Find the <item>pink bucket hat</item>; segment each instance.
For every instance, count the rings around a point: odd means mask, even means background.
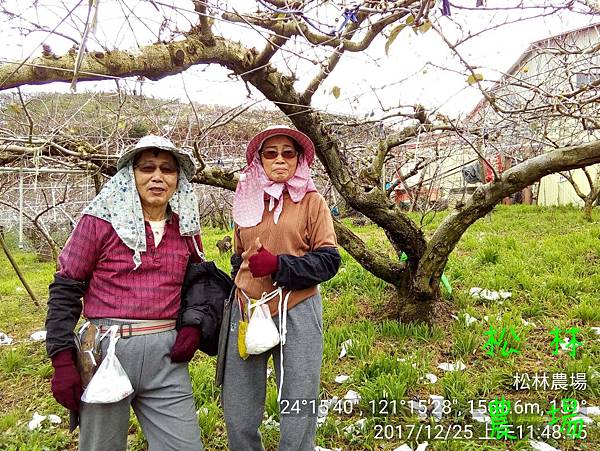
[[[292,202],[300,202],[307,193],[317,191],[310,173],[310,166],[313,162],[315,151],[314,145],[308,136],[301,132],[282,125],[269,127],[258,134],[247,144],[246,157],[248,165],[242,172],[236,188],[233,205],[233,218],[237,225],[244,227],[253,227],[261,221],[265,207],[265,195],[268,200],[268,211],[274,211],[273,220],[276,225],[283,209],[284,200],[283,196],[284,188],[289,194]],[[302,147],[303,156],[298,162],[295,174],[288,181],[279,183],[270,180],[265,173],[257,153],[267,138],[278,135],[283,135],[292,138]]]
[[[246,155],[247,164],[250,165],[254,158],[254,156],[262,146],[265,140],[273,136],[280,135],[284,135],[293,138],[302,148],[303,152],[303,156],[308,165],[311,166],[314,160],[315,148],[313,142],[308,136],[301,132],[284,125],[275,125],[265,129],[252,138],[247,146]]]

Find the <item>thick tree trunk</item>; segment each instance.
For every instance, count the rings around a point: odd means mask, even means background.
[[[404,272],[396,288],[397,304],[398,302],[397,317],[398,321],[405,323],[413,322],[416,323],[432,323],[434,317],[432,314],[434,306],[439,297],[439,289],[432,290],[424,296],[418,293],[414,288],[417,283],[413,278],[416,272],[409,270]]]

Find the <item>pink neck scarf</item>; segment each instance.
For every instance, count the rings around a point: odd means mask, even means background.
[[[280,183],[272,181],[268,178],[260,161],[260,157],[257,151],[251,164],[243,170],[234,195],[233,216],[235,223],[242,227],[252,227],[261,222],[264,209],[265,193],[269,201],[269,212],[274,210],[274,221],[276,225],[283,209],[283,192],[286,188],[293,202],[300,202],[307,192],[317,191],[310,173],[310,169],[304,158],[300,158],[294,176],[286,182]]]

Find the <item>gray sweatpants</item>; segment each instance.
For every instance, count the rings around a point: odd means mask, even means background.
[[[222,397],[229,447],[233,451],[260,451],[264,450],[258,429],[263,419],[266,390],[266,378],[267,362],[272,353],[278,386],[280,378],[280,347],[278,346],[260,355],[250,355],[246,361],[240,358],[237,345],[239,310],[235,303],[232,308],[231,323],[226,356]],[[320,374],[323,350],[322,307],[321,295],[317,294],[300,303],[288,311],[286,343],[283,348],[284,364],[284,373],[282,393],[282,400],[317,400],[319,394]],[[313,451],[316,428],[316,415],[280,415],[280,437],[279,451]],[[273,320],[279,328],[277,315]]]
[[[197,451],[203,449],[187,363],[171,363],[170,352],[176,338],[176,330],[158,333],[119,339],[116,344],[116,355],[128,376],[135,392],[119,402],[107,404],[92,404],[82,403],[80,414],[80,431],[79,450],[84,451],[115,451],[126,450],[129,425],[130,405],[134,410],[151,451],[171,450],[176,451]],[[103,340],[102,347],[105,354],[109,341],[108,337]]]

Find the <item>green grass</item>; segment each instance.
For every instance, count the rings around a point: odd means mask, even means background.
[[[589,329],[600,324],[600,224],[582,220],[580,211],[570,208],[543,208],[515,206],[496,208],[490,219],[479,220],[469,229],[451,256],[445,271],[454,289],[449,309],[460,319],[432,326],[405,324],[394,321],[393,292],[342,251],[342,268],[336,277],[322,286],[324,301],[324,359],[321,374],[321,398],[343,397],[349,389],[357,391],[363,399],[349,415],[332,411],[317,432],[318,446],[348,450],[391,450],[408,441],[414,448],[415,441],[393,437],[385,441],[375,436],[375,425],[422,424],[405,403],[413,398],[428,403],[429,395],[443,395],[450,404],[451,412],[443,417],[442,426],[472,424],[477,435],[485,430],[469,417],[470,404],[504,397],[514,403],[538,403],[547,411],[550,401],[571,397],[591,405],[600,406],[600,337]],[[15,255],[42,305],[35,307],[2,254],[0,260],[0,330],[15,338],[13,345],[0,347],[0,450],[76,449],[77,434],[68,434],[67,412],[51,398],[49,385],[52,372],[42,343],[29,340],[30,333],[44,328],[46,291],[55,269],[51,263],[38,263],[32,254],[15,251]],[[204,444],[208,450],[226,449],[226,436],[218,389],[214,384],[214,359],[198,354],[189,366]],[[586,373],[586,390],[514,390],[513,384],[515,373],[545,373]],[[530,450],[528,439],[503,442],[492,440],[429,440],[429,450]],[[273,420],[261,428],[266,449],[276,449],[278,430],[277,392],[273,375],[267,386],[266,416]],[[551,329],[578,327],[577,339],[583,343],[574,359],[564,352],[552,356]],[[600,432],[596,423],[585,440],[542,440],[562,450],[600,450]],[[223,269],[229,271],[228,255],[219,256],[215,244],[226,232],[206,228],[203,233],[204,250]],[[484,348],[491,327],[498,334],[504,329],[507,347],[519,351],[506,357],[487,355]],[[371,225],[354,229],[370,246],[395,256],[380,228]],[[58,413],[64,422],[31,433],[26,427],[35,410],[41,414]],[[471,298],[469,288],[474,287],[511,291],[512,297],[501,303]],[[128,448],[135,451],[147,449],[137,422],[132,416]],[[395,414],[372,414],[370,404],[394,399],[399,403]],[[547,423],[547,416],[512,415],[515,424]],[[464,361],[465,371],[445,372],[437,368],[438,363]],[[430,235],[446,213],[437,213],[423,230]],[[364,431],[347,433],[345,428],[367,417]],[[346,358],[338,359],[342,342],[352,339]],[[427,373],[434,373],[439,379],[432,385],[423,377]],[[339,385],[333,379],[343,373],[351,378]],[[465,313],[478,320],[467,326]]]

